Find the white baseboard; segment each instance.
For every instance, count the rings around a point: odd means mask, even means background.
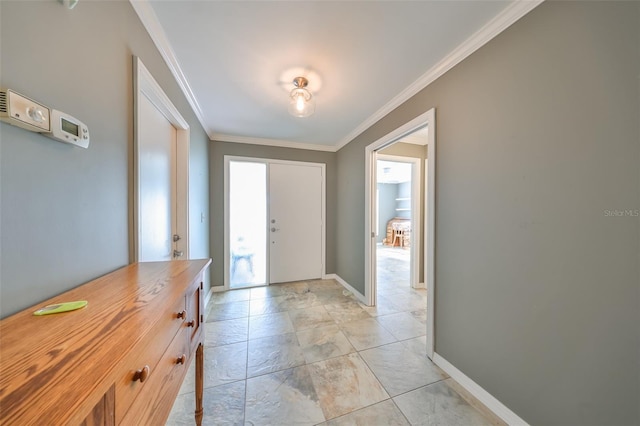
[[[426,287],[425,283],[423,282],[419,283],[418,283],[415,288],[420,289],[425,289]]]
[[[336,274],[327,274],[323,276],[323,279],[334,279],[349,291],[360,301],[365,304],[367,303],[366,300],[365,296],[363,295],[354,288],[338,275]]]
[[[528,426],[528,423],[521,418],[498,400],[449,362],[437,353],[434,353],[433,362],[437,365],[483,404],[496,415],[509,425],[518,426]]]
[[[223,292],[227,290],[225,287],[226,286],[220,285],[222,286],[212,286],[211,288],[211,292]]]

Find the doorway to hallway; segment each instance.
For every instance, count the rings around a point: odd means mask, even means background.
[[[436,134],[435,109],[431,109],[365,147],[365,284],[365,300],[368,306],[376,306],[378,289],[377,276],[377,261],[376,254],[378,233],[376,226],[378,220],[376,207],[377,203],[377,157],[380,151],[416,133],[425,133],[424,143],[420,145],[425,145],[424,174],[424,187],[415,198],[421,197],[420,206],[425,207],[419,216],[420,220],[412,221],[412,235],[417,245],[421,246],[422,257],[418,255],[414,265],[420,262],[420,268],[427,295],[426,299],[427,311],[426,319],[427,345],[427,354],[431,359],[434,355],[435,283],[434,265],[435,261],[435,208]]]
[[[420,158],[394,156],[382,154],[384,149],[378,152],[376,163],[376,265],[376,282],[380,285],[396,285],[407,289],[421,287],[419,280],[419,261],[418,257],[420,238],[413,235],[419,227],[420,215]],[[421,154],[423,149],[416,147],[415,152]]]

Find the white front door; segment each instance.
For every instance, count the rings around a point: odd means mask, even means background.
[[[322,277],[322,185],[323,181],[322,168],[318,166],[272,163],[269,168],[269,237],[270,259],[269,266],[270,283],[288,282]]]
[[[324,169],[324,164],[225,156],[225,288],[236,288],[320,278],[324,275]]]
[[[138,261],[163,261],[172,259],[174,247],[173,236],[176,232],[176,168],[177,130],[146,96],[140,96],[138,121],[139,131],[138,149],[139,191],[139,248]]]

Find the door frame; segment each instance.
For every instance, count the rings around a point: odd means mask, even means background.
[[[177,146],[175,162],[176,166],[176,213],[177,233],[182,238],[173,244],[174,249],[184,252],[183,259],[189,259],[189,155],[190,133],[189,125],[142,62],[139,57],[133,56],[134,109],[134,133],[132,175],[133,180],[131,229],[130,256],[130,262],[138,262],[139,256],[140,224],[142,220],[140,216],[140,174],[140,128],[138,121],[140,114],[140,102],[141,96],[145,96],[165,117],[177,130]]]
[[[321,194],[321,221],[322,225],[321,236],[321,269],[322,277],[326,276],[326,163],[321,163],[296,161],[265,158],[238,156],[231,155],[224,155],[224,232],[223,243],[224,261],[223,273],[224,291],[230,290],[230,232],[229,228],[230,214],[229,210],[230,204],[229,184],[230,186],[229,165],[231,161],[242,162],[262,163],[267,165],[267,170],[266,183],[269,187],[269,171],[270,164],[286,164],[304,166],[320,167],[322,175]],[[269,238],[267,238],[267,244],[266,251],[267,255],[266,276],[267,283],[264,285],[270,285],[269,280],[270,275],[269,254]],[[265,226],[265,231],[268,235],[269,224],[267,219]]]
[[[425,245],[424,254],[424,271],[427,294],[427,343],[426,347],[428,358],[433,359],[435,340],[435,302],[434,298],[436,285],[435,278],[435,244],[436,196],[435,192],[436,154],[436,131],[435,108],[433,108],[394,130],[367,146],[365,150],[365,278],[365,299],[370,306],[375,306],[376,299],[375,276],[375,262],[372,257],[375,252],[375,231],[372,224],[375,223],[375,206],[373,202],[375,198],[376,180],[376,151],[381,149],[397,141],[402,137],[424,127],[428,127],[427,140],[427,169],[425,174],[426,184],[425,208],[423,213],[425,217],[425,223],[423,236]]]
[[[377,160],[411,164],[412,169],[411,174],[411,198],[411,218],[412,222],[411,227],[411,231],[412,235],[421,235],[421,207],[420,203],[421,173],[421,168],[422,162],[420,158],[399,156],[384,154],[378,154],[378,150],[374,152]],[[420,249],[420,244],[416,244],[412,240],[410,258],[410,288],[422,288],[424,284],[419,283]],[[373,267],[377,272],[377,244],[371,247],[374,251],[372,255],[372,261],[376,263]],[[374,285],[377,291],[377,279],[374,275],[372,278],[375,281]],[[375,198],[372,201],[375,207],[376,200]],[[376,187],[377,185],[377,174],[376,176]],[[372,194],[376,193],[375,189]]]

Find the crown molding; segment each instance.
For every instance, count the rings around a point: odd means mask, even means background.
[[[194,112],[198,120],[210,139],[213,134],[213,130],[206,125],[203,112],[189,83],[180,66],[176,56],[164,31],[158,20],[157,16],[154,11],[148,0],[129,0],[130,3],[160,53]]]
[[[339,150],[392,111],[465,59],[507,28],[524,16],[545,0],[515,0],[493,19],[471,36],[414,82],[358,126],[337,144],[336,149]]]
[[[338,148],[335,146],[329,145],[313,144],[289,141],[252,137],[251,137],[213,133],[210,137],[212,141],[225,142],[260,145],[267,146],[288,148],[309,150],[329,152],[336,152]]]
[[[281,147],[331,152],[336,152],[388,114],[462,61],[543,2],[545,0],[516,0],[508,6],[498,15],[459,46],[414,82],[358,126],[334,146],[268,139],[230,135],[218,134],[208,127],[204,119],[204,114],[188,81],[182,70],[165,33],[153,9],[148,0],[129,0],[174,77],[201,124],[211,140],[220,141]]]

